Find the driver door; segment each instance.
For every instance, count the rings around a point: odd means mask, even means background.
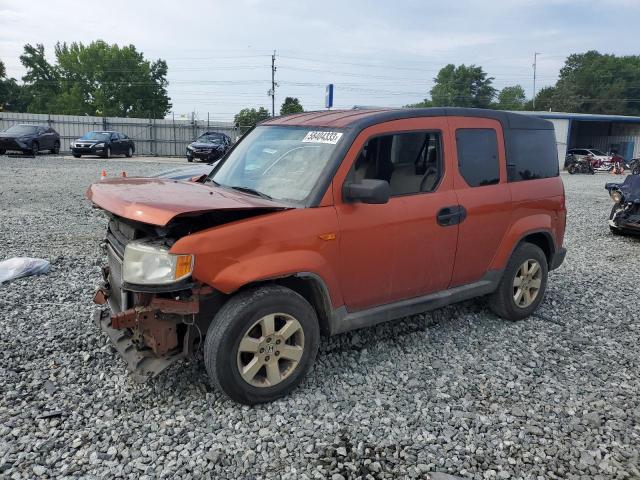
[[[356,311],[419,296],[446,289],[451,279],[455,257],[458,229],[458,224],[443,225],[439,218],[446,209],[457,206],[456,194],[453,189],[451,169],[445,164],[450,149],[446,118],[416,118],[389,122],[365,129],[354,142],[334,179],[333,190],[340,229],[339,239],[340,255],[340,279],[343,296],[348,311]],[[389,181],[391,189],[391,199],[385,204],[350,203],[344,200],[342,190],[345,182],[357,182],[365,177]]]

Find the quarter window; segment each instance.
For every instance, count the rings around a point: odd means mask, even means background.
[[[459,170],[468,185],[472,187],[476,187],[490,185],[499,183],[500,177],[497,137],[495,130],[491,129],[458,129],[456,132],[456,140]]]
[[[556,142],[554,130],[523,130],[513,129],[510,133],[510,146],[508,162],[508,181],[530,180],[554,177],[559,176],[559,167]]]
[[[392,196],[403,195],[435,191],[442,175],[442,150],[439,132],[408,132],[375,137],[368,140],[359,155],[352,168],[351,175],[352,181],[358,182],[364,179],[377,179],[389,182]]]

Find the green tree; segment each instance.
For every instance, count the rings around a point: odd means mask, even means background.
[[[0,60],[0,111],[22,112],[26,111],[28,103],[23,87],[17,84],[16,80],[13,78],[8,78],[6,75],[6,69],[4,63]]]
[[[299,102],[298,98],[292,97],[286,97],[281,107],[280,111],[280,115],[286,115],[304,112],[303,106]]]
[[[453,64],[449,64],[441,69],[434,80],[435,84],[431,91],[431,99],[434,106],[451,106],[485,108],[490,107],[492,101],[497,91],[492,86],[493,77],[488,77],[481,67],[473,65],[467,66],[463,64],[457,67]]]
[[[412,104],[408,104],[403,107],[405,108],[424,108],[433,107],[433,103],[432,101],[428,99],[424,99],[423,101]]]
[[[554,107],[555,99],[557,95],[557,91],[555,87],[551,86],[540,89],[536,95],[535,108],[532,100],[527,101],[524,107],[525,110],[548,111],[553,111]]]
[[[493,107],[500,110],[510,110],[514,111],[523,110],[526,102],[526,96],[523,87],[519,85],[505,87],[498,93],[497,102]]]
[[[260,109],[250,108],[246,108],[242,109],[239,113],[235,115],[234,120],[235,124],[240,128],[241,133],[244,133],[259,122],[264,120],[270,117],[269,111],[263,107],[258,108]]]
[[[20,58],[27,71],[22,80],[34,99],[29,106],[29,111],[42,113],[53,112],[63,114],[163,118],[172,105],[166,91],[167,83],[166,77],[168,68],[165,60],[149,61],[132,45],[120,47],[116,44],[110,45],[100,39],[87,45],[80,43],[58,43],[55,48],[56,63],[52,65],[45,59],[43,45],[25,45],[25,52]]]
[[[548,110],[584,113],[634,115],[640,115],[640,55],[618,56],[600,53],[595,50],[580,54],[573,54],[569,56],[560,72],[558,80],[554,86],[541,90],[536,96],[536,110]]]
[[[26,92],[29,97],[29,103],[27,111],[34,113],[47,113],[51,112],[52,106],[56,100],[61,91],[61,78],[58,69],[46,60],[44,47],[41,43],[34,46],[28,44],[24,46],[24,53],[20,56],[20,60],[27,72],[22,78]],[[67,113],[65,112],[54,112],[57,113]]]

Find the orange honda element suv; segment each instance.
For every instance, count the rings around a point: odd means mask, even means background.
[[[529,316],[543,300],[549,271],[558,267],[564,259],[565,199],[552,123],[535,117],[488,110],[433,108],[330,111],[304,113],[266,120],[246,134],[206,177],[191,182],[161,179],[127,178],[102,181],[89,187],[86,196],[109,216],[103,284],[96,293],[94,302],[110,306],[95,314],[95,321],[107,333],[137,379],[153,377],[169,365],[202,349],[206,368],[214,386],[236,401],[249,404],[271,401],[288,393],[301,381],[315,360],[321,334],[331,335],[400,318],[486,294],[492,311],[504,318],[514,321]]]

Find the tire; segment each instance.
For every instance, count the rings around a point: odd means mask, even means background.
[[[189,163],[193,162],[193,157],[188,155],[187,154],[187,158],[186,156],[188,162],[191,162]]]
[[[1,148],[0,149],[0,155],[4,155],[6,152],[6,150]]]
[[[489,298],[489,306],[494,313],[505,319],[513,321],[524,319],[533,313],[544,298],[547,283],[548,269],[547,260],[545,254],[538,246],[526,242],[518,245],[512,255],[503,274],[502,278],[497,289]],[[534,275],[534,279],[539,279],[539,287],[531,303],[524,306],[518,305],[514,297],[517,292],[515,284],[516,278],[525,262],[536,262],[538,266],[539,276]],[[520,299],[524,299],[524,294]]]
[[[301,295],[287,288],[275,285],[270,285],[243,291],[234,296],[220,309],[209,327],[205,340],[204,353],[205,366],[213,385],[231,399],[249,405],[269,402],[286,395],[300,383],[315,360],[318,348],[320,335],[317,317],[313,308]],[[291,319],[298,322],[296,333],[285,339],[276,340],[284,322],[288,325],[296,325]],[[240,370],[255,362],[261,366],[252,374],[248,374],[256,386],[243,378]],[[286,346],[301,354],[297,362],[288,359],[276,349]],[[267,362],[276,365],[278,382],[271,386],[267,375]],[[256,348],[255,353],[240,353],[240,340],[247,340],[250,334],[253,338],[247,343]],[[271,335],[262,325],[262,320],[276,313]],[[299,347],[290,346],[287,342],[299,342]]]
[[[50,152],[55,155],[56,155],[59,153],[60,149],[60,143],[61,142],[57,141],[54,143],[54,147],[53,147]]]
[[[107,146],[105,151],[103,155],[103,158],[108,159],[111,157],[111,147],[109,146]]]
[[[576,168],[573,164],[568,167],[568,173],[572,175],[576,173]]]
[[[133,155],[133,150],[131,146],[129,146],[125,155],[126,155],[127,158],[131,158]]]
[[[81,158],[81,154],[74,153],[72,154],[74,158]]]
[[[39,143],[36,141],[35,140],[32,144],[31,148],[31,152],[30,152],[34,157],[37,156],[37,155],[39,151]]]

